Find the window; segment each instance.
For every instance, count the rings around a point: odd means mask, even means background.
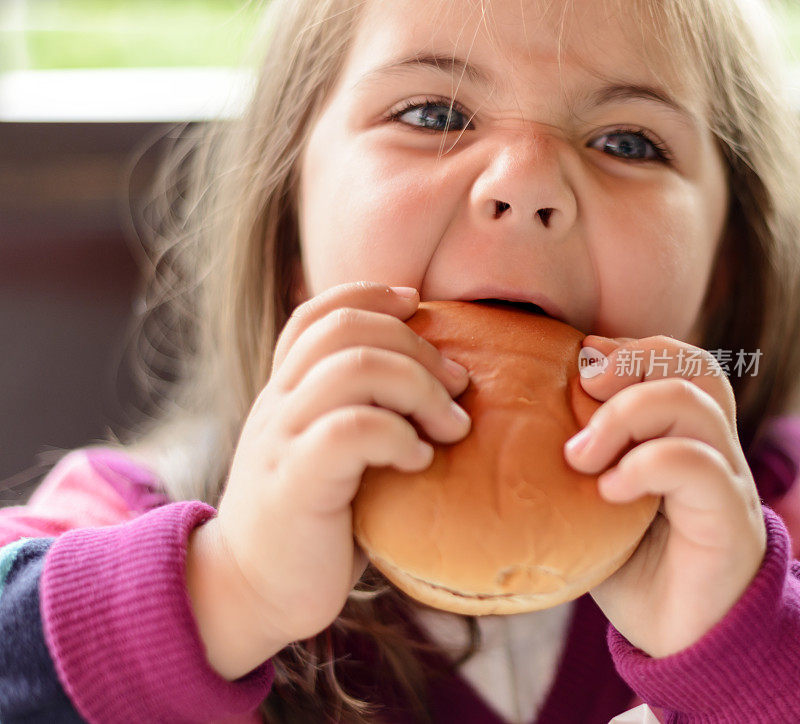
[[[263,3],[244,0],[3,0],[0,4],[0,28],[3,40],[0,50],[4,68],[10,70],[35,70],[72,68],[195,67],[236,66],[241,58],[241,52],[252,38]]]
[[[786,21],[786,30],[788,43],[793,53],[795,62],[800,64],[800,4],[795,0],[780,0],[779,4],[778,13],[778,17],[784,17]]]
[[[267,0],[0,0],[0,120],[129,121],[168,121],[197,120],[236,113],[248,95],[253,77],[242,69],[246,53],[259,27]],[[792,64],[798,69],[790,75],[791,93],[800,111],[800,0],[765,0],[775,8],[779,29],[784,35]]]
[[[169,121],[196,120],[235,112],[249,89],[250,75],[240,69],[263,14],[265,0],[0,0],[0,107],[0,121]]]

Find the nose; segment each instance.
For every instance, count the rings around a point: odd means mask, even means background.
[[[526,128],[524,132],[505,135],[495,146],[487,147],[485,158],[481,160],[484,168],[472,184],[470,204],[479,224],[490,227],[497,224],[526,233],[539,232],[555,237],[572,226],[577,212],[577,202],[562,168],[563,160],[562,142],[551,133]]]

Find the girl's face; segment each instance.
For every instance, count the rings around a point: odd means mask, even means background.
[[[704,122],[705,102],[686,89],[670,101],[627,36],[640,37],[637,17],[609,15],[598,0],[574,0],[564,31],[561,68],[558,59],[558,29],[563,8],[550,0],[493,0],[483,22],[476,3],[421,0],[374,0],[367,5],[343,72],[313,128],[301,160],[298,206],[304,283],[298,288],[298,302],[345,281],[365,280],[418,287],[422,300],[528,298],[585,333],[638,338],[663,333],[699,345],[698,319],[726,222],[728,197],[724,161]],[[451,98],[455,103],[445,131]]]

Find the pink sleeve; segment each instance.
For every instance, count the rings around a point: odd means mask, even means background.
[[[800,487],[798,477],[800,466],[800,414],[771,417],[765,424],[763,436],[759,444],[750,451],[748,458],[762,501],[778,514],[789,535],[790,559],[800,558]],[[614,636],[609,628],[609,642],[616,641],[620,654],[626,651],[626,641],[619,635]],[[655,714],[663,721],[668,721],[669,713],[653,707]],[[645,702],[641,697],[637,696],[630,702],[629,709]],[[787,584],[790,588],[796,583],[787,579]],[[795,570],[796,564],[792,561],[791,570]]]
[[[800,468],[800,415],[789,415],[773,420],[768,426],[752,468],[762,500],[780,516],[789,532],[792,540],[792,558],[800,558],[800,484],[798,484],[798,472]]]
[[[742,722],[800,722],[800,690],[797,685],[800,675],[800,563],[792,560],[790,536],[779,516],[765,505],[763,509],[767,533],[767,552],[755,579],[725,618],[693,645],[668,657],[655,659],[634,647],[610,624],[608,630],[608,644],[619,674],[637,694],[652,707],[659,707],[666,722],[706,722],[738,724]]]
[[[68,530],[79,527],[112,525],[132,519],[144,512],[167,502],[167,497],[159,491],[155,476],[143,466],[133,462],[124,454],[111,449],[95,449],[83,448],[69,452],[50,470],[31,496],[26,505],[0,508],[0,547],[23,537],[56,537]]]
[[[200,501],[184,501],[163,505],[131,521],[112,526],[67,531],[55,540],[46,556],[41,581],[41,607],[46,641],[62,684],[78,712],[89,722],[115,723],[160,721],[179,722],[220,721],[234,716],[249,717],[270,691],[274,673],[270,659],[233,683],[223,678],[209,666],[184,581],[187,539],[192,530],[216,514],[214,508]]]
[[[772,507],[775,512],[781,517],[789,533],[791,541],[791,557],[795,559],[800,558],[800,485],[794,484],[790,489],[786,495],[775,503]]]
[[[152,472],[123,453],[109,448],[82,448],[66,454],[44,478],[26,505],[0,509],[0,547],[23,537],[55,537],[45,559],[40,585],[41,616],[46,643],[61,683],[75,707],[86,721],[105,723],[143,721],[253,723],[261,720],[254,711],[270,691],[274,670],[269,660],[233,683],[224,679],[209,666],[195,621],[185,582],[186,545],[190,531],[217,513],[214,508],[200,501],[168,502]]]

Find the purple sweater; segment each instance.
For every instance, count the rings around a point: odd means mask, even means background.
[[[269,660],[233,683],[223,679],[207,663],[185,586],[186,543],[191,530],[216,514],[212,507],[199,501],[167,502],[151,473],[119,452],[97,448],[76,450],[65,456],[43,481],[27,505],[0,509],[0,722],[257,722],[256,707],[270,692],[274,672]],[[667,722],[800,723],[800,567],[787,528],[800,534],[800,486],[795,486],[800,466],[800,416],[776,420],[749,460],[762,500],[767,532],[767,552],[757,576],[726,617],[694,645],[667,658],[653,659],[629,644],[607,621],[588,594],[577,600],[556,677],[534,724],[602,724],[643,699]],[[431,709],[434,721],[470,724],[503,724],[501,720],[456,670],[442,677],[432,689]],[[352,640],[352,660],[342,666],[342,677],[360,694],[373,689],[387,705],[386,722],[414,721],[394,696],[369,641]],[[421,639],[426,636],[412,621],[403,622]],[[447,659],[433,656],[444,668]]]

